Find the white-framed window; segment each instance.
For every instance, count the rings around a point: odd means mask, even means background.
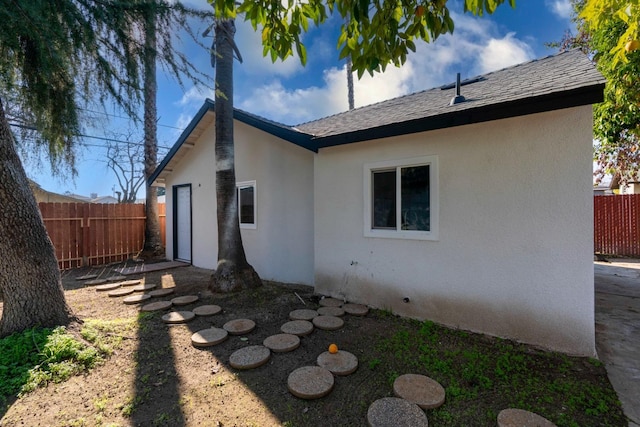
[[[241,228],[256,229],[257,225],[257,194],[256,181],[236,182],[238,206],[238,211],[240,226]]]
[[[369,237],[394,238],[424,240],[438,240],[438,156],[422,156],[415,158],[368,163],[364,165],[364,236]]]

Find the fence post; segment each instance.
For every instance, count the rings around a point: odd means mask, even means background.
[[[85,266],[89,265],[90,243],[89,215],[89,203],[77,203],[76,206],[79,207],[82,212],[82,219],[81,223],[82,231],[82,241],[80,246],[81,250],[80,256],[82,257],[82,265]]]

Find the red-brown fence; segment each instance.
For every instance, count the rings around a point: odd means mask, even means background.
[[[596,253],[624,256],[640,256],[640,194],[632,195],[594,196],[594,249]]]
[[[141,204],[103,204],[81,203],[39,203],[39,207],[50,238],[54,246],[59,265],[61,269],[73,268],[85,265],[95,265],[125,260],[130,256],[137,253],[143,248],[145,223],[145,206]]]

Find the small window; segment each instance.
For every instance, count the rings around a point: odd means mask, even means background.
[[[365,236],[433,240],[437,240],[437,156],[426,156],[402,161],[390,161],[368,164],[364,167],[365,199]]]
[[[256,228],[256,186],[255,181],[250,181],[246,182],[241,182],[236,184],[237,190],[238,192],[237,197],[239,208],[238,206],[238,211],[240,226],[242,228]]]

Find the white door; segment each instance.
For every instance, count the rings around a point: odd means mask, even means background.
[[[184,261],[191,262],[191,185],[175,187],[175,204],[176,202],[175,219],[175,258]]]

